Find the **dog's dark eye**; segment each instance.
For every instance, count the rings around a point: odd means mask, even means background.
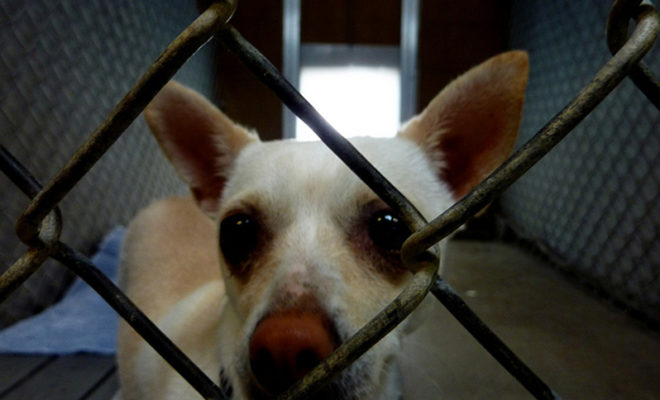
[[[235,267],[247,260],[250,254],[258,244],[259,236],[259,228],[258,224],[254,218],[247,214],[240,213],[229,216],[220,223],[220,248],[226,260]]]
[[[368,230],[369,235],[374,243],[383,250],[390,251],[399,251],[403,243],[409,236],[410,232],[406,225],[395,216],[391,210],[384,210],[376,213],[370,218]]]

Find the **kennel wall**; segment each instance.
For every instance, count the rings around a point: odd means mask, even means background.
[[[656,323],[660,323],[660,132],[660,110],[627,78],[561,143],[508,190],[502,197],[502,207],[508,221],[519,235],[535,242],[571,274]],[[534,1],[515,1],[513,7],[511,39],[511,47],[525,49],[530,53],[530,75],[518,145],[526,141],[560,110],[610,57],[602,21],[606,21],[611,4],[607,1]],[[653,72],[660,72],[660,46],[656,46],[643,58]]]
[[[50,179],[160,53],[199,13],[193,2],[188,0],[169,1],[167,8],[157,1],[114,1],[34,0],[34,1],[0,1],[0,132],[2,144],[43,183]],[[62,240],[87,253],[113,225],[125,223],[152,199],[185,190],[151,136],[143,134],[147,128],[142,118],[138,118],[127,131],[90,172],[60,204],[66,219]],[[0,328],[43,309],[55,300],[69,282],[67,269],[51,259],[4,302],[0,303]],[[14,223],[30,201],[4,175],[0,173],[0,273],[11,264],[27,249],[14,234]],[[212,47],[206,45],[181,69],[176,78],[206,95],[212,95],[213,81]]]

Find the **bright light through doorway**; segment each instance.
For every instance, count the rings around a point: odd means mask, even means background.
[[[300,77],[300,91],[331,125],[346,137],[361,136],[391,137],[395,135],[400,123],[400,74],[398,68],[363,66],[319,67],[302,67]],[[317,136],[298,118],[296,124],[296,139],[301,140],[316,140]]]

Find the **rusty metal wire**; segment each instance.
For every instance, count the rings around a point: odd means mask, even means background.
[[[59,230],[56,235],[51,235],[41,244],[27,250],[0,278],[0,302],[4,299],[48,258],[52,257],[66,266],[89,285],[171,365],[206,399],[226,399],[223,393],[154,323],[107,277],[94,266],[88,258],[59,240]],[[8,175],[11,179],[28,197],[33,198],[41,189],[41,185],[4,147],[0,146],[0,169]],[[60,209],[56,208],[45,220],[45,224],[54,224],[59,228],[61,224]],[[42,227],[39,238],[44,237],[44,233],[54,230]],[[50,215],[58,215],[56,222],[50,222]]]
[[[37,243],[31,248],[0,276],[0,302],[4,301],[8,296],[38,269],[41,265],[54,251],[54,245],[59,239],[62,226],[62,217],[59,207],[55,207],[53,211],[48,214],[41,225],[39,237]],[[6,150],[4,146],[0,145],[0,168],[19,189],[30,198],[34,197],[40,190],[41,186],[35,178]]]
[[[633,0],[616,0],[611,8],[607,24],[607,40],[610,51],[614,54],[625,44],[628,39],[628,28],[630,17],[633,16],[636,20],[645,19],[644,14],[652,14],[656,12],[653,6],[649,1]],[[637,86],[658,109],[660,109],[660,81],[650,71],[644,62],[641,61],[632,67],[628,75]]]
[[[73,272],[82,279],[92,288],[157,352],[205,399],[217,399],[228,400],[222,390],[155,325],[113,282],[94,266],[88,258],[60,241],[55,247],[55,252],[52,257],[66,266]]]
[[[274,67],[231,26],[221,32],[221,36],[224,42],[270,89],[274,91],[291,110],[307,123],[330,148],[371,188],[385,201],[403,215],[409,225],[417,230],[403,245],[402,256],[407,266],[419,265],[419,257],[429,248],[452,232],[495,198],[556,145],[609,94],[652,46],[658,34],[658,19],[652,8],[648,8],[637,17],[637,28],[632,37],[599,72],[588,86],[579,93],[573,101],[512,157],[465,197],[440,216],[419,230],[419,225],[424,221],[418,211],[374,168],[316,112],[313,108],[278,72]],[[446,282],[437,276],[432,292],[483,346],[537,398],[548,399],[558,398],[556,394],[527,367],[515,355],[469,308]],[[332,355],[280,398],[301,398],[319,388],[321,380],[331,376],[341,369],[338,364],[341,357]],[[382,337],[397,324],[390,323],[396,318],[386,317],[389,307],[362,329],[376,332]],[[357,342],[366,339],[357,336],[360,332],[345,344],[357,353],[367,350]],[[338,353],[348,353],[347,349],[340,348]],[[401,301],[403,293],[394,301]],[[405,298],[414,295],[406,293]]]
[[[223,44],[229,48],[246,66],[253,73],[280,98],[285,105],[308,125],[330,149],[338,155],[346,165],[372,189],[375,193],[404,218],[409,226],[418,229],[426,223],[420,213],[405,197],[398,189],[394,186],[356,150],[354,146],[329,124],[303,96],[293,87],[273,65],[232,26],[228,25],[220,34]]]
[[[222,391],[141,312],[110,280],[97,270],[87,258],[59,241],[59,233],[61,229],[61,214],[56,206],[142,111],[147,104],[183,64],[231,18],[236,7],[235,1],[227,0],[212,4],[187,28],[175,39],[111,112],[103,123],[98,126],[67,164],[43,189],[21,164],[2,147],[0,154],[0,169],[24,192],[33,199],[17,222],[16,232],[20,239],[31,247],[0,277],[0,301],[7,297],[50,256],[61,262],[84,280],[93,288],[169,363],[206,399],[226,399]]]
[[[215,1],[163,53],[58,174],[43,190],[22,166],[2,148],[0,152],[0,168],[33,200],[17,222],[17,234],[30,248],[0,279],[0,302],[47,258],[52,257],[63,263],[88,283],[160,354],[205,398],[225,398],[219,388],[207,377],[116,287],[82,255],[59,241],[61,221],[57,204],[114,142],[183,63],[204,43],[215,34],[295,113],[308,124],[337,155],[388,204],[399,212],[415,233],[403,245],[402,256],[407,267],[414,273],[410,283],[396,299],[311,372],[279,398],[296,399],[308,396],[366,351],[405,318],[430,291],[503,366],[537,399],[553,399],[559,397],[511,352],[467,306],[449,285],[436,275],[438,263],[437,253],[429,250],[497,196],[557,144],[628,74],[656,106],[660,85],[639,61],[657,39],[659,28],[658,15],[648,2],[616,0],[608,24],[608,37],[614,56],[564,110],[556,116],[506,162],[464,198],[428,224],[410,202],[347,141],[322,118],[313,108],[238,31],[226,23],[235,11],[235,0]],[[631,37],[627,40],[627,24],[632,15],[637,23]]]
[[[167,83],[181,66],[229,20],[235,11],[236,5],[235,0],[227,0],[213,3],[187,28],[173,41],[110,113],[102,124],[98,126],[76,153],[52,180],[38,193],[17,222],[16,233],[24,243],[33,242],[38,233],[40,222],[91,168],[142,111],[159,90]]]
[[[636,29],[630,39],[625,44],[596,75],[588,85],[558,114],[508,160],[463,198],[421,230],[413,234],[404,245],[402,251],[404,259],[422,251],[448,235],[491,201],[539,160],[558,143],[602,101],[621,81],[653,45],[658,35],[659,27],[658,16],[654,9],[648,8],[638,16]]]

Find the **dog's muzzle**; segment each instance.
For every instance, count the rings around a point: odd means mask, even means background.
[[[265,317],[257,324],[249,343],[249,352],[250,368],[254,382],[264,393],[274,396],[280,394],[314,368],[338,346],[339,340],[336,331],[323,312],[306,310],[293,309],[274,313]]]

